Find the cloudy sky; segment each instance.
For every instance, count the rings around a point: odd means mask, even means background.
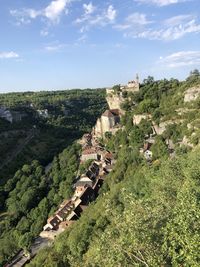
[[[0,48],[0,92],[34,90],[44,90],[111,86],[118,83],[123,83],[134,78],[137,72],[142,79],[149,75],[153,76],[157,79],[175,77],[183,80],[193,68],[200,68],[200,0],[95,0],[91,1],[79,0],[36,0],[32,1],[18,0],[0,0],[0,31],[1,35]]]

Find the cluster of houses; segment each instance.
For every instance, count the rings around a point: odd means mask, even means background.
[[[82,147],[82,153],[80,159],[80,163],[82,164],[90,160],[91,164],[84,174],[80,175],[73,184],[74,193],[71,199],[64,201],[56,212],[48,219],[47,224],[43,227],[43,231],[40,236],[54,239],[57,235],[63,231],[77,220],[78,220],[84,210],[98,195],[99,190],[102,185],[107,174],[111,172],[115,162],[113,154],[106,150],[99,142],[100,138],[104,138],[106,133],[110,132],[114,134],[121,128],[120,121],[121,114],[121,109],[112,109],[110,108],[101,115],[91,133],[84,134],[82,138],[79,142]],[[141,148],[141,152],[149,162],[152,158],[152,153],[150,150],[150,146],[154,143],[154,138],[145,141],[144,148]],[[121,87],[122,90],[139,91],[139,82],[137,77],[137,81],[131,81],[127,86]],[[137,125],[141,122],[142,119],[150,119],[150,116],[144,115],[133,118],[133,123]]]
[[[140,152],[144,157],[147,161],[151,161],[153,156],[153,154],[151,150],[151,146],[155,143],[155,137],[163,134],[166,130],[169,125],[177,124],[178,123],[182,123],[182,120],[170,120],[162,122],[161,121],[159,125],[152,120],[152,118],[151,114],[143,113],[145,114],[135,114],[133,117],[133,125],[138,125],[144,120],[151,122],[152,132],[152,134],[146,138],[144,142],[144,145],[141,149],[140,147]],[[171,139],[167,139],[166,142],[170,155],[172,158],[174,156],[174,152],[175,146],[172,140]],[[180,141],[179,144],[190,145],[186,139],[186,142],[184,137],[183,141]]]
[[[91,160],[91,164],[84,174],[80,175],[76,180],[73,185],[74,193],[71,199],[65,201],[60,205],[58,210],[47,220],[47,224],[43,228],[43,230],[40,234],[40,236],[45,238],[54,239],[55,237],[80,218],[81,214],[88,205],[97,198],[100,189],[104,181],[106,175],[112,170],[114,162],[113,154],[105,150],[103,146],[96,141],[98,140],[91,140],[93,139],[91,134],[85,134],[81,140],[82,148],[82,155],[80,159],[81,163]],[[94,145],[91,144],[94,143]]]

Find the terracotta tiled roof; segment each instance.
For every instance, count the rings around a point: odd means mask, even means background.
[[[110,112],[115,116],[119,116],[120,114],[120,113],[119,109],[111,109]]]
[[[112,159],[113,159],[113,154],[109,152],[108,151],[105,155],[105,158]]]
[[[113,117],[114,116],[110,110],[106,110],[102,115],[102,116],[107,117]]]
[[[94,153],[96,153],[96,149],[91,147],[89,148],[87,148],[82,151],[82,155],[96,154]]]

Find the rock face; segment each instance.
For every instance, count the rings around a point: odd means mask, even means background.
[[[136,114],[138,115],[134,115],[133,118],[133,124],[135,125],[139,125],[143,118],[145,120],[149,120],[153,117],[149,114]]]
[[[185,102],[190,102],[196,100],[200,95],[200,86],[196,87],[193,87],[189,89],[185,92],[184,101]]]
[[[168,122],[162,122],[158,125],[157,125],[153,123],[153,129],[154,133],[158,135],[161,135],[165,132],[167,125],[171,124]]]
[[[124,94],[130,93],[139,92],[140,88],[139,79],[138,74],[136,77],[136,81],[133,80],[128,82],[127,85],[121,85],[120,84],[119,89],[116,93],[115,89],[111,88],[107,88],[106,91],[106,95],[107,93],[106,99],[110,109],[118,109],[122,111],[121,108],[121,103],[122,105],[125,101],[126,100],[123,95]]]
[[[106,99],[110,109],[121,109],[121,107],[120,107],[123,102],[124,102],[124,98],[123,97],[119,95],[120,96],[116,95],[107,95]]]
[[[121,105],[125,102],[127,98],[127,94],[130,93],[138,92],[140,88],[139,87],[139,78],[137,74],[136,79],[136,81],[129,81],[127,85],[123,85],[115,86],[112,88],[107,88],[106,91],[106,99],[110,110],[106,110],[102,115],[97,121],[95,126],[93,129],[93,136],[97,137],[98,138],[104,138],[105,134],[105,133],[109,132],[113,134],[114,134],[121,128],[120,123],[120,119],[124,112],[121,107]]]

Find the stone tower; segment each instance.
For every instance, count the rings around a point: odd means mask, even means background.
[[[137,72],[136,77],[136,83],[139,84],[139,76]]]

